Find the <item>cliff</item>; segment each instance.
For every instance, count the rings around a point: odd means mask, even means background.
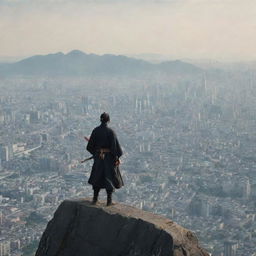
[[[209,254],[203,249],[199,247],[197,238],[192,232],[178,225],[167,218],[137,209],[133,207],[121,204],[116,204],[107,208],[102,202],[95,206],[91,205],[89,201],[85,200],[80,200],[76,201],[64,201],[58,208],[54,215],[53,219],[49,222],[43,235],[35,256],[137,256],[208,256]]]

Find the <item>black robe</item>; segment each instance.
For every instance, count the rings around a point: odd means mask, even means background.
[[[114,131],[105,124],[103,123],[97,127],[93,130],[91,135],[87,146],[87,150],[92,154],[94,158],[94,162],[91,173],[88,183],[96,187],[100,188],[104,188],[108,190],[114,190],[114,188],[118,189],[124,185],[122,178],[120,173],[119,166],[115,164],[117,159],[122,156],[122,150],[120,146],[117,138]],[[99,158],[99,149],[104,148],[110,149],[110,153],[105,153],[104,159]]]

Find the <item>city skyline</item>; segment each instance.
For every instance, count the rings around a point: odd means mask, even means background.
[[[202,246],[215,256],[229,256],[229,251],[234,248],[234,256],[255,256],[256,228],[256,188],[255,127],[256,123],[255,108],[255,72],[248,71],[238,71],[210,70],[203,73],[187,73],[184,69],[182,73],[170,73],[163,75],[150,73],[143,76],[114,75],[62,76],[17,76],[1,78],[0,83],[1,94],[0,99],[0,225],[1,231],[0,246],[4,251],[0,256],[31,256],[36,248],[47,223],[52,217],[55,210],[64,199],[92,197],[92,188],[87,184],[92,162],[80,163],[82,159],[91,156],[86,150],[86,142],[83,136],[90,136],[91,130],[100,123],[99,116],[104,111],[110,113],[111,121],[110,125],[117,132],[124,154],[121,159],[121,171],[125,186],[114,194],[114,200],[157,214],[163,215],[196,233]],[[31,254],[22,253],[28,247]]]

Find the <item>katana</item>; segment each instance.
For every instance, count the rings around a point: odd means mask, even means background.
[[[90,157],[85,159],[80,162],[83,163],[92,159],[93,159],[93,156]]]

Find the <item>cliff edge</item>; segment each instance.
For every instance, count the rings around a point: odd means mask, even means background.
[[[104,203],[99,203],[95,206],[91,205],[88,200],[78,200],[76,201],[64,201],[57,209],[52,220],[48,224],[46,229],[43,234],[35,256],[210,256],[205,250],[199,247],[197,238],[192,232],[178,225],[169,219],[164,217],[140,210],[133,207],[121,204],[116,204],[107,208]]]

